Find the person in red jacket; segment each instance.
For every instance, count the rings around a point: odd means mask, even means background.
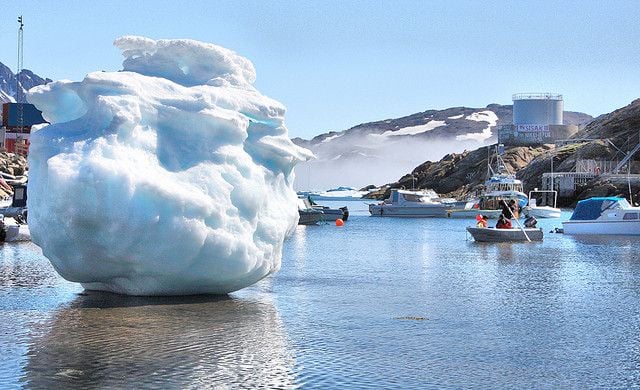
[[[501,229],[511,229],[512,227],[511,223],[509,219],[505,218],[503,214],[501,214],[497,222],[496,227],[496,228]]]

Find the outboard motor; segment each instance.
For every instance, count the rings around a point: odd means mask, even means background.
[[[347,206],[342,207],[338,208],[343,211],[343,215],[342,220],[346,222],[349,216],[349,212]]]
[[[14,189],[13,196],[12,205],[10,206],[15,207],[22,208],[27,206],[27,186],[25,185],[14,185],[13,188]]]

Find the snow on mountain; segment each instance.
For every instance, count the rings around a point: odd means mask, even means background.
[[[456,141],[474,140],[480,142],[482,142],[488,139],[493,135],[492,130],[496,125],[499,119],[496,114],[492,111],[482,111],[471,114],[465,117],[466,120],[488,123],[488,126],[478,133],[470,133],[456,136]]]
[[[371,134],[371,136],[378,136],[385,137],[392,136],[415,135],[429,131],[441,126],[446,126],[446,122],[444,121],[431,120],[427,123],[422,125],[412,126],[401,128],[396,130],[392,130],[386,131],[381,134]]]
[[[294,138],[294,143],[312,150],[317,158],[296,166],[296,179],[295,188],[299,190],[322,190],[343,185],[347,185],[360,188],[372,184],[380,184],[390,182],[428,160],[437,161],[447,154],[472,150],[497,142],[497,129],[503,124],[513,123],[512,105],[491,104],[484,108],[454,107],[441,110],[429,110],[404,117],[362,124],[343,131],[334,131],[318,135],[310,140]],[[565,124],[586,124],[593,118],[586,114],[571,112],[564,112]]]
[[[19,85],[21,100],[22,101],[28,90],[36,86],[46,84],[52,81],[51,79],[38,76],[28,69],[24,69],[20,72],[19,83],[18,82],[18,78],[9,67],[0,62],[0,103],[12,102],[16,102],[16,93]]]

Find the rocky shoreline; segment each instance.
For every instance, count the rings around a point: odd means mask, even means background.
[[[26,157],[17,154],[10,153],[3,149],[0,152],[0,171],[5,180],[28,175],[28,162]],[[0,199],[10,196],[14,193],[10,189],[0,185]]]
[[[622,159],[626,151],[632,150],[640,141],[640,98],[625,107],[597,118],[572,137],[569,143],[562,145],[547,144],[531,146],[514,146],[506,148],[502,158],[509,171],[515,173],[517,178],[523,181],[525,192],[542,187],[542,175],[550,172],[553,158],[554,172],[575,172],[580,161],[589,160],[605,160],[614,161]],[[436,162],[428,161],[418,166],[411,172],[401,177],[398,181],[386,184],[378,191],[372,193],[367,197],[375,199],[383,199],[387,197],[391,188],[422,189],[432,189],[443,196],[464,199],[480,192],[487,177],[488,158],[496,146],[490,145],[471,151],[449,154]],[[573,195],[558,198],[558,205],[562,207],[572,207],[579,200],[595,196],[620,196],[628,198],[632,195],[634,204],[640,199],[640,175],[616,175],[602,174],[583,184],[577,186]],[[630,160],[630,172],[640,172],[640,152]]]

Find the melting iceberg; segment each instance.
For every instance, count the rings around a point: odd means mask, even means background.
[[[211,44],[190,40],[156,40],[125,35],[114,42],[124,55],[123,72],[90,72],[82,82],[59,81],[30,90],[28,99],[40,109],[51,124],[32,134],[30,150],[29,221],[33,241],[40,246],[57,271],[68,280],[82,283],[85,288],[135,295],[171,295],[230,292],[250,285],[279,269],[284,238],[296,225],[298,217],[296,195],[292,186],[294,164],[312,157],[310,152],[290,142],[284,122],[285,106],[262,95],[253,86],[256,75],[252,62],[230,50]]]

